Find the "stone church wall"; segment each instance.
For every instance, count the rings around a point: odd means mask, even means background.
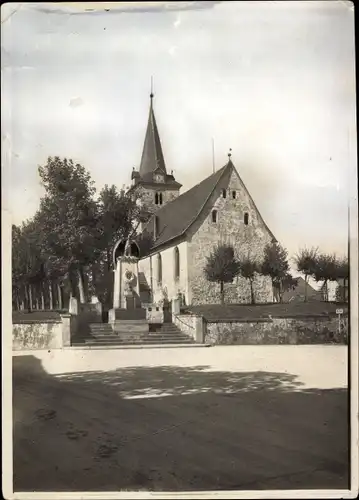
[[[259,260],[263,258],[265,245],[271,242],[272,237],[260,218],[258,213],[246,192],[237,174],[233,171],[226,189],[226,199],[219,190],[213,194],[209,204],[218,211],[217,223],[212,222],[212,213],[205,210],[199,219],[193,231],[189,245],[188,268],[191,305],[220,303],[220,288],[219,284],[208,282],[204,275],[204,269],[207,257],[215,246],[220,242],[228,243],[233,245],[238,258],[250,256]],[[239,276],[232,284],[225,284],[225,300],[229,303],[244,303],[250,301],[250,289],[248,281]],[[272,291],[270,279],[259,275],[256,279],[254,285],[254,291],[256,302],[272,302]],[[246,226],[244,222],[244,213],[248,213],[249,220]],[[232,197],[235,190],[235,198]]]
[[[137,188],[140,194],[142,199],[142,203],[153,213],[167,203],[173,200],[179,196],[179,189],[172,190],[166,189],[161,190],[159,185],[158,192],[162,193],[162,197],[163,201],[162,205],[155,205],[155,197],[156,189],[152,188],[148,188],[143,186]]]

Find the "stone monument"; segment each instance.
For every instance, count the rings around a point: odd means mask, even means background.
[[[139,257],[135,255],[132,255],[130,238],[128,238],[125,243],[124,250],[119,256],[116,256],[116,247],[114,253],[115,268],[113,300],[113,309],[133,309],[141,306],[139,299],[138,261]],[[135,243],[134,241],[132,244],[132,248]]]
[[[131,241],[129,237],[125,242],[121,240],[116,244],[113,252],[114,274],[113,307],[109,312],[109,322],[112,326],[115,332],[120,335],[127,335],[132,331],[134,336],[148,332],[148,322],[146,319],[146,310],[141,308],[138,273],[139,250],[135,241]]]

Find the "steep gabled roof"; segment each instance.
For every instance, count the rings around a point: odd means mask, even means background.
[[[151,233],[153,232],[153,217],[156,217],[157,233],[158,236],[152,248],[154,249],[167,242],[184,234],[198,217],[219,182],[226,174],[230,174],[232,166],[232,162],[228,162],[228,164],[187,191],[171,202],[159,209],[146,226],[144,229]]]
[[[149,115],[146,133],[144,143],[139,172],[142,179],[148,178],[148,175],[153,173],[158,168],[165,174],[167,173],[158,130],[153,108],[153,94],[151,94],[151,99]]]
[[[147,232],[153,234],[154,224],[153,218],[156,217],[156,229],[157,237],[151,251],[156,249],[174,239],[185,235],[186,232],[198,218],[210,197],[222,180],[225,181],[223,185],[229,181],[231,173],[235,171],[239,178],[241,183],[260,219],[273,239],[276,240],[272,233],[261,216],[253,200],[235,168],[231,160],[227,164],[219,170],[211,175],[195,186],[187,191],[171,202],[168,203],[158,210],[151,218],[144,229]]]

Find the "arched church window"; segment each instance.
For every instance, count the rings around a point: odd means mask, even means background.
[[[236,199],[236,191],[232,191],[232,198],[235,199]]]
[[[162,205],[163,203],[163,194],[161,193],[159,193],[159,204]]]
[[[215,223],[217,222],[217,210],[213,210],[212,213],[212,222]]]
[[[178,247],[175,247],[174,252],[174,276],[175,280],[178,280],[180,276],[180,259]]]
[[[158,205],[159,203],[159,195],[156,191],[155,196],[155,204]]]
[[[157,256],[157,282],[159,285],[162,281],[162,261],[161,256],[159,253]]]
[[[249,216],[248,212],[245,212],[244,215],[244,224],[247,225],[248,225],[249,221]]]
[[[227,195],[226,189],[222,189],[222,197],[225,198],[226,198],[226,193]]]

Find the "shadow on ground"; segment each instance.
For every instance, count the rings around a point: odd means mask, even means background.
[[[14,491],[84,491],[151,490],[156,491],[264,489],[348,488],[348,452],[347,391],[343,389],[327,390],[304,390],[294,375],[286,373],[209,371],[207,366],[180,367],[176,366],[144,367],[131,367],[105,372],[80,372],[57,376],[48,375],[34,356],[13,357],[14,449]]]

